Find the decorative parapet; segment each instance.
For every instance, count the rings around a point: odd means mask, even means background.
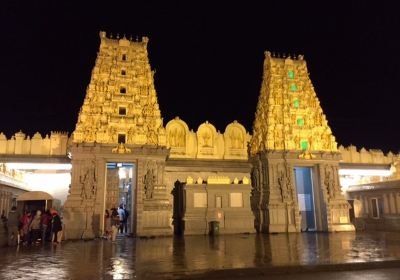
[[[194,181],[193,177],[189,176],[186,179],[186,184],[190,185],[195,184],[219,185],[240,184],[248,185],[251,183],[249,177],[248,179],[245,175],[240,181],[236,176],[233,180],[228,176],[209,176],[205,182],[202,177],[198,177],[196,181]]]
[[[357,147],[352,145],[347,147],[340,145],[339,150],[342,155],[342,161],[340,162],[347,163],[353,163],[376,164],[394,164],[400,161],[400,154],[394,154],[390,152],[385,155],[381,150],[376,149],[372,149],[368,150],[364,148],[357,150]]]
[[[209,176],[207,180],[207,184],[229,184],[231,183],[231,179],[227,176]]]
[[[391,165],[390,171],[391,175],[384,180],[391,180],[400,179],[400,154],[394,154],[390,152],[385,155],[381,150],[376,149],[372,149],[368,150],[362,147],[359,151],[355,146],[344,147],[341,145],[338,149],[342,155],[341,163],[357,164],[366,165]],[[364,177],[360,182],[356,184],[362,183],[377,182],[383,179],[379,176],[371,176],[373,175]],[[357,183],[352,182],[353,185]]]
[[[35,133],[32,138],[21,131],[20,131],[8,139],[1,131],[0,136],[0,154],[7,155],[31,155],[54,156],[63,156],[67,155],[68,137],[68,133],[64,132],[51,132],[50,137],[48,134],[43,138],[39,132]]]
[[[251,137],[246,131],[243,125],[235,121],[228,125],[223,134],[216,130],[216,129],[212,124],[207,121],[201,124],[198,128],[197,132],[190,130],[186,123],[178,117],[168,122],[166,126],[167,143],[167,147],[170,148],[170,158],[177,158],[222,159],[231,159],[248,160],[248,155],[247,148]]]

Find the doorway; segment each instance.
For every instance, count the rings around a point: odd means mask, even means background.
[[[300,214],[301,216],[301,231],[315,231],[316,229],[315,209],[314,200],[314,195],[312,175],[312,168],[308,167],[294,167],[296,189]]]
[[[122,207],[125,219],[123,225],[123,233],[130,235],[136,233],[136,225],[134,222],[134,218],[136,215],[136,201],[135,197],[136,183],[136,165],[132,163],[126,163],[108,162],[107,165],[106,188],[105,201],[105,208],[111,213],[111,209]]]

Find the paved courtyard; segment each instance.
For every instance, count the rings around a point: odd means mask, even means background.
[[[26,247],[0,247],[0,279],[138,279],[221,278],[231,279],[237,277],[253,276],[261,280],[263,275],[314,271],[363,269],[387,267],[394,267],[400,264],[400,233],[390,232],[370,232],[368,233],[312,233],[290,234],[259,234],[208,236],[165,237],[145,239],[119,236],[116,244],[102,239],[87,241],[66,241],[56,246],[49,244]]]

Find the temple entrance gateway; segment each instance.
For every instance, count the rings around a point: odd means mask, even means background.
[[[250,154],[253,160],[253,178],[252,204],[258,230],[268,232],[299,232],[303,230],[334,231],[354,231],[354,227],[350,222],[348,210],[350,206],[341,192],[338,171],[341,155],[337,148],[337,143],[320,104],[308,73],[307,66],[303,56],[281,58],[274,55],[267,51],[265,55],[263,79],[255,119],[253,125],[253,134],[250,141]]]
[[[299,210],[301,218],[301,231],[314,231],[318,228],[316,226],[315,213],[314,192],[312,169],[309,167],[295,167],[294,169],[296,190],[298,202]]]
[[[133,218],[136,211],[135,191],[136,189],[136,165],[132,163],[124,163],[108,162],[107,165],[105,201],[105,208],[111,213],[111,209],[121,206],[126,210],[127,217],[125,233],[131,234],[136,234],[136,227]]]

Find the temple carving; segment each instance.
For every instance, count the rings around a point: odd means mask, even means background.
[[[223,134],[216,130],[215,126],[207,121],[203,123],[198,127],[197,132],[193,132],[184,121],[177,117],[166,124],[167,143],[167,147],[170,148],[170,158],[215,159],[235,159],[248,160],[248,145],[251,137],[244,127],[244,126],[236,121],[233,122],[227,126]]]

